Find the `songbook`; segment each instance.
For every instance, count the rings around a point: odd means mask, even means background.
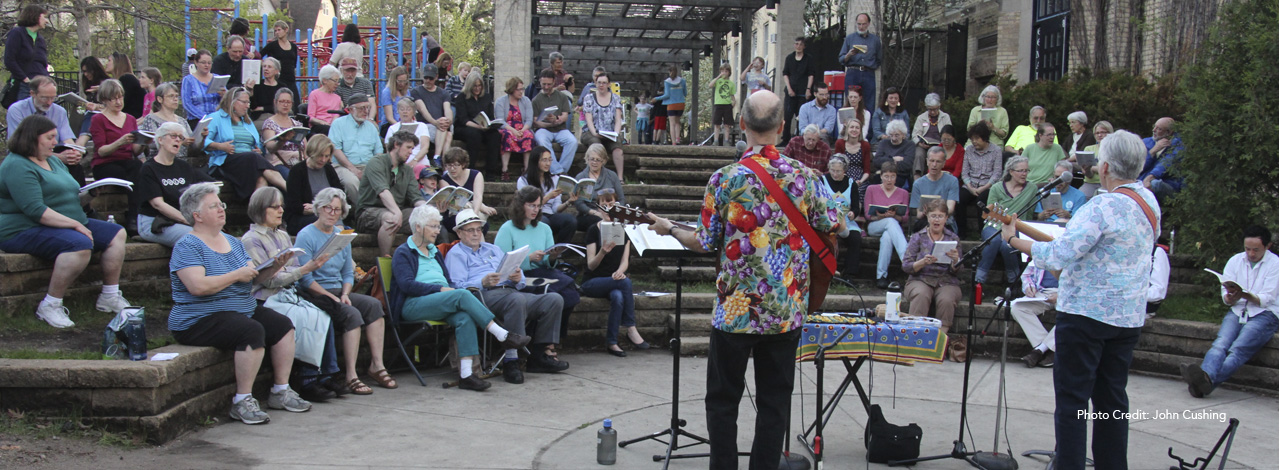
[[[505,125],[505,121],[498,119],[491,119],[486,112],[482,111],[473,119],[475,123],[487,128],[499,128]]]
[[[207,129],[208,124],[212,119],[211,115],[203,118],[199,121],[195,129],[193,129],[192,136],[196,138],[203,139],[202,133]]]
[[[1082,168],[1088,168],[1097,164],[1097,160],[1095,152],[1089,151],[1076,151],[1076,163]]]
[[[332,256],[351,244],[357,235],[353,229],[348,229],[334,233],[317,252],[313,254],[313,258],[325,256]]]
[[[857,44],[859,45],[854,45],[853,44],[852,49],[856,50],[860,53],[865,53],[868,51],[868,47],[865,45]]]
[[[624,245],[626,235],[624,223],[616,222],[601,222],[599,226],[600,236],[600,242],[602,246],[611,243],[620,247]]]
[[[119,186],[127,189],[132,190],[133,183],[129,181],[117,178],[99,178],[92,182],[85,185],[80,189],[80,193],[84,193],[96,188],[107,186]]]
[[[941,144],[940,140],[933,139],[925,135],[921,135],[918,139],[919,142],[931,146],[938,146]]]
[[[245,84],[251,81],[255,83],[261,83],[261,60],[243,59],[242,61],[241,83]]]
[[[629,225],[625,226],[625,232],[635,248],[638,255],[643,256],[646,250],[687,250],[675,237],[668,235],[660,235],[651,229],[649,224],[641,224],[639,225]]]
[[[87,104],[91,102],[82,97],[76,92],[69,92],[57,96],[55,100],[56,101],[62,100],[68,98],[76,100],[80,103],[84,103]]]
[[[220,75],[214,74],[210,81],[207,89],[209,93],[217,93],[226,89],[226,85],[228,84],[230,77],[229,75]]]
[[[1203,270],[1214,275],[1217,279],[1221,286],[1230,290],[1239,290],[1243,293],[1248,294],[1253,294],[1246,290],[1239,284],[1235,281],[1227,278],[1223,274],[1207,268]]]
[[[617,142],[619,138],[619,134],[617,132],[607,131],[599,131],[598,134],[602,137],[610,140],[611,141]]]
[[[542,110],[536,120],[539,121],[548,121],[548,117],[552,116],[559,113],[560,111],[558,106],[552,106]]]
[[[136,130],[131,132],[132,135],[134,135],[134,144],[140,144],[145,145],[149,144],[154,140],[156,136],[153,132],[140,130]]]
[[[874,205],[875,204],[869,206],[870,215],[877,215],[891,211],[900,216],[908,213],[909,208],[905,205],[901,204],[895,204],[890,206]]]
[[[936,259],[935,264],[950,264],[954,261],[946,254],[950,251],[956,249],[958,245],[958,241],[938,241],[934,243],[932,254]]]
[[[416,135],[417,129],[420,124],[416,122],[406,123],[402,122],[396,132],[407,132]]]
[[[998,108],[981,108],[980,113],[982,121],[983,120],[994,122],[994,118]]]
[[[917,208],[922,209],[928,205],[932,201],[937,200],[941,200],[941,195],[923,195],[919,195]]]
[[[267,260],[263,263],[253,268],[257,271],[262,271],[274,265],[275,259],[284,254],[288,252],[301,253],[305,253],[305,250],[297,247],[290,247],[281,251]]]
[[[575,179],[566,175],[559,175],[557,182],[557,189],[561,189],[565,197],[569,197],[575,194],[580,198],[590,198],[597,180],[591,178]]]
[[[515,250],[506,253],[500,263],[497,271],[500,280],[507,280],[515,271],[520,269],[522,263],[528,258],[530,250],[528,244]]]
[[[445,210],[456,213],[466,208],[471,202],[473,195],[472,191],[456,186],[450,186],[438,189],[427,201],[428,204],[434,205],[438,208],[443,204]]]
[[[567,251],[571,251],[576,253],[580,256],[586,257],[586,248],[580,245],[573,244],[569,243],[559,243],[552,246],[547,249],[548,252],[556,250],[562,248]]]
[[[86,148],[75,144],[57,144],[52,151],[56,154],[60,153],[67,150],[74,150],[82,153],[86,153]]]
[[[275,141],[286,142],[293,142],[297,144],[302,144],[311,131],[310,128],[304,127],[292,127],[290,128],[281,130],[281,131],[265,141],[264,144]]]
[[[861,122],[864,118],[863,116],[859,116],[855,107],[845,107],[838,110],[838,116],[840,124],[842,125],[852,119],[857,119]],[[869,125],[869,123],[862,123],[863,126]]]
[[[1062,195],[1056,192],[1048,194],[1041,202],[1042,211],[1058,210],[1063,208]]]

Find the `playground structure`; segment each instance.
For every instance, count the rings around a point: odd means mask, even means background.
[[[379,26],[358,26],[366,54],[361,59],[361,68],[379,93],[386,82],[386,76],[392,67],[408,65],[411,83],[420,81],[420,70],[425,56],[422,49],[427,43],[420,38],[417,26],[410,27],[406,38],[403,15],[397,15],[393,26],[388,17],[381,17]],[[328,31],[317,31],[313,28],[301,29],[294,28],[293,34],[298,54],[298,60],[293,64],[300,94],[299,100],[304,101],[310,90],[318,84],[318,71],[329,62],[331,54],[338,44],[347,24],[341,24],[335,16]],[[193,47],[191,28],[193,13],[213,13],[213,19],[209,22],[217,32],[216,54],[222,54],[225,30],[222,23],[229,25],[232,20],[241,17],[241,0],[233,0],[231,8],[205,7],[193,7],[190,0],[185,0],[184,29],[185,50]],[[260,20],[249,19],[254,35],[252,44],[257,51],[268,42],[274,40],[274,32],[267,14],[263,14]],[[353,14],[350,23],[358,25],[358,16]],[[379,119],[382,111],[379,106]]]

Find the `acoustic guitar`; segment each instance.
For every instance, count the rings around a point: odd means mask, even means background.
[[[810,247],[810,279],[808,314],[812,314],[820,309],[827,295],[834,273],[828,271],[826,265],[822,263],[817,249]],[[587,201],[588,205],[609,215],[612,220],[624,222],[642,224],[649,224],[653,222],[648,218],[649,212],[633,207],[621,204],[615,204],[608,207],[601,206],[592,201]],[[837,233],[818,233],[827,249],[834,256],[838,254]],[[672,222],[673,226],[679,227],[694,232],[695,227],[683,223]]]
[[[1054,238],[1042,232],[1019,219],[1015,219],[1013,215],[1008,209],[995,204],[988,204],[986,213],[983,216],[989,226],[999,230],[1005,224],[1013,222],[1017,231],[1036,241],[1045,242],[1052,241]]]

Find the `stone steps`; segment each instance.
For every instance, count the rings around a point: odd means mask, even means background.
[[[700,185],[704,186],[716,169],[682,169],[678,170],[668,169],[652,169],[642,168],[636,171],[636,176],[648,184],[663,184]]]

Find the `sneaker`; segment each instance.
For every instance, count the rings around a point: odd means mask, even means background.
[[[1055,361],[1055,355],[1054,351],[1050,350],[1045,352],[1042,359],[1038,363],[1039,367],[1046,368],[1053,368]]]
[[[508,332],[506,340],[501,341],[501,348],[505,350],[516,349],[520,349],[529,344],[531,337],[512,332]]]
[[[542,353],[538,353],[531,356],[526,364],[526,371],[533,373],[554,373],[561,372],[568,369],[569,365],[567,362],[556,359]]]
[[[269,397],[267,406],[272,409],[280,409],[292,412],[305,412],[310,410],[312,406],[311,403],[301,398],[292,388],[287,388],[279,392],[272,392]]]
[[[886,278],[878,278],[876,281],[876,287],[881,290],[887,289],[889,286],[889,280]]]
[[[1041,361],[1044,357],[1044,353],[1038,349],[1033,349],[1031,352],[1021,358],[1021,360],[1027,368],[1033,368],[1037,366]]]
[[[129,302],[120,294],[100,294],[95,305],[96,309],[101,312],[108,312],[118,314],[125,308],[130,306]]]
[[[55,304],[43,301],[37,307],[36,315],[50,325],[56,328],[68,328],[76,325],[69,318],[69,310],[61,303]]]
[[[459,381],[458,388],[468,390],[479,391],[483,391],[491,387],[490,383],[473,374],[465,378],[463,378]]]
[[[1188,385],[1193,397],[1200,398],[1208,395],[1213,389],[1213,384],[1207,373],[1202,370],[1198,365],[1190,363],[1180,365],[1180,371],[1183,379]]]
[[[511,361],[504,361],[502,364],[503,373],[502,374],[505,381],[512,384],[520,384],[524,383],[524,378],[523,373],[520,369],[518,360],[513,360]]]
[[[230,414],[231,418],[250,425],[267,423],[270,419],[269,415],[261,410],[258,403],[254,397],[248,397],[237,403],[233,404]]]

